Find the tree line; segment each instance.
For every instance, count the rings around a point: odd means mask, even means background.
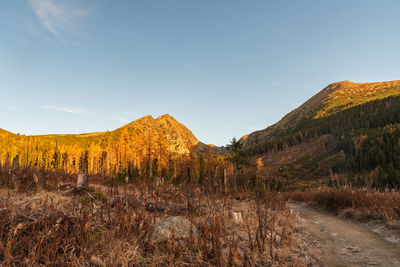
[[[365,103],[322,118],[305,118],[293,128],[289,128],[278,137],[272,140],[247,149],[246,150],[247,156],[255,156],[282,150],[288,147],[307,142],[312,139],[327,134],[333,135],[336,148],[335,152],[345,151],[346,160],[332,172],[341,173],[348,173],[350,178],[354,176],[374,171],[373,176],[370,180],[373,186],[384,188],[385,186],[396,187],[400,186],[400,132],[399,128],[400,118],[400,96],[392,96],[384,99]]]
[[[189,147],[187,153],[178,153],[170,149],[170,145],[162,131],[154,132],[139,133],[124,126],[120,131],[83,136],[77,135],[53,136],[27,136],[5,132],[0,132],[0,164],[4,166],[10,166],[14,158],[18,155],[20,167],[43,169],[47,171],[60,170],[69,173],[87,172],[89,174],[97,174],[115,177],[127,177],[131,180],[138,179],[151,179],[158,176],[172,179],[177,182],[187,180],[202,182],[210,177],[222,177],[223,162],[210,148],[203,154],[198,154],[194,147]]]

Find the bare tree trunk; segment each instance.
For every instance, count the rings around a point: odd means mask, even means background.
[[[12,182],[16,191],[21,191],[22,187],[22,183],[21,179],[18,175],[19,167],[19,155],[16,155],[13,160],[12,168],[9,170],[9,174],[11,178],[11,182]]]
[[[226,168],[224,168],[224,179],[223,177],[224,181],[223,179],[224,187],[224,193],[226,193],[227,189],[227,177]]]
[[[88,186],[88,179],[87,174],[81,174],[83,173],[79,174],[78,173],[78,177],[76,187],[79,187]]]
[[[42,172],[36,172],[33,174],[33,178],[35,183],[39,189],[44,189],[46,185],[46,181],[44,177]]]

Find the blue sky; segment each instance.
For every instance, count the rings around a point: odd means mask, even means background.
[[[400,79],[400,1],[339,0],[331,1],[309,0],[278,1],[158,0],[135,1],[127,0],[1,0],[0,5],[0,128],[23,134],[72,133],[112,130],[150,113],[154,117],[168,113],[187,126],[203,142],[224,145],[231,139],[271,125],[330,83],[343,80],[359,82],[395,80]]]

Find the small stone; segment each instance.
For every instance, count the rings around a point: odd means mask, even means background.
[[[355,253],[359,252],[362,250],[357,246],[346,246],[346,250],[350,252]]]

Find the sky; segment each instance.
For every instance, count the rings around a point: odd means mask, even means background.
[[[0,128],[22,134],[79,133],[112,130],[146,115],[158,116],[168,113],[189,128],[201,142],[225,146],[231,139],[265,128],[280,120],[285,115],[331,83],[344,80],[358,82],[400,80],[400,1],[350,0],[323,1],[319,0],[246,1],[232,0],[142,0],[1,0],[0,5]]]

